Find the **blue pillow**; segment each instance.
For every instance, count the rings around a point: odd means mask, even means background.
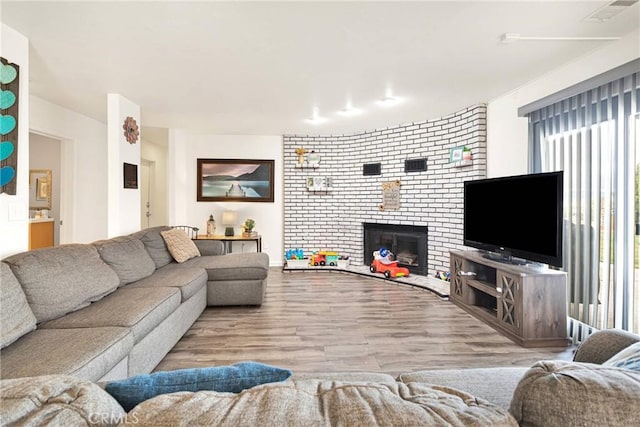
[[[606,366],[616,367],[633,370],[640,371],[640,342],[636,342],[636,343],[629,346],[622,350],[618,353],[603,363],[601,365]]]
[[[289,378],[293,373],[289,370],[254,362],[241,362],[230,366],[185,369],[133,376],[123,380],[108,382],[105,386],[105,390],[115,398],[127,412],[143,401],[158,395],[183,391],[195,392],[204,390],[237,393],[260,384],[283,381]]]

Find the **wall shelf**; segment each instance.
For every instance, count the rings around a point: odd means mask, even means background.
[[[462,161],[455,162],[453,163],[453,167],[462,167],[469,166],[473,165],[473,160],[460,160]]]

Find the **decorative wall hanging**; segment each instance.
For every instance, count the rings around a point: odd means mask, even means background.
[[[452,163],[458,162],[462,160],[463,160],[463,158],[464,146],[458,146],[460,147],[455,147],[450,149],[450,156],[449,161]]]
[[[5,193],[11,195],[15,195],[17,190],[16,179],[18,166],[18,124],[19,78],[19,66],[9,62],[4,58],[0,58],[0,175],[0,193]]]
[[[231,201],[254,202],[274,202],[274,160],[250,160],[228,159],[197,159],[197,201]]]
[[[298,157],[297,158],[297,162],[298,166],[302,166],[304,164],[305,160],[304,156],[307,152],[307,151],[304,147],[300,147],[296,149],[295,152]]]
[[[136,120],[129,116],[125,120],[123,126],[124,135],[126,139],[130,144],[134,144],[137,142],[139,135],[139,131],[138,126]]]
[[[134,189],[138,189],[138,169],[136,164],[123,163],[123,170],[124,188]]]
[[[379,207],[380,211],[389,210],[398,210],[400,207],[400,188],[401,184],[399,180],[394,180],[396,181],[383,182],[382,185],[383,203]]]

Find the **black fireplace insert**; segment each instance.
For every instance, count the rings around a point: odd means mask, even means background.
[[[364,223],[364,256],[365,264],[370,265],[373,260],[373,252],[383,247],[389,249],[394,255],[400,266],[407,267],[412,274],[424,275],[428,275],[427,260],[428,226],[401,225],[370,223]]]

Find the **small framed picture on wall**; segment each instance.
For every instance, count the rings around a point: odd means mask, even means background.
[[[138,189],[138,167],[134,164],[124,163],[123,169],[124,181],[124,188],[134,189]]]

